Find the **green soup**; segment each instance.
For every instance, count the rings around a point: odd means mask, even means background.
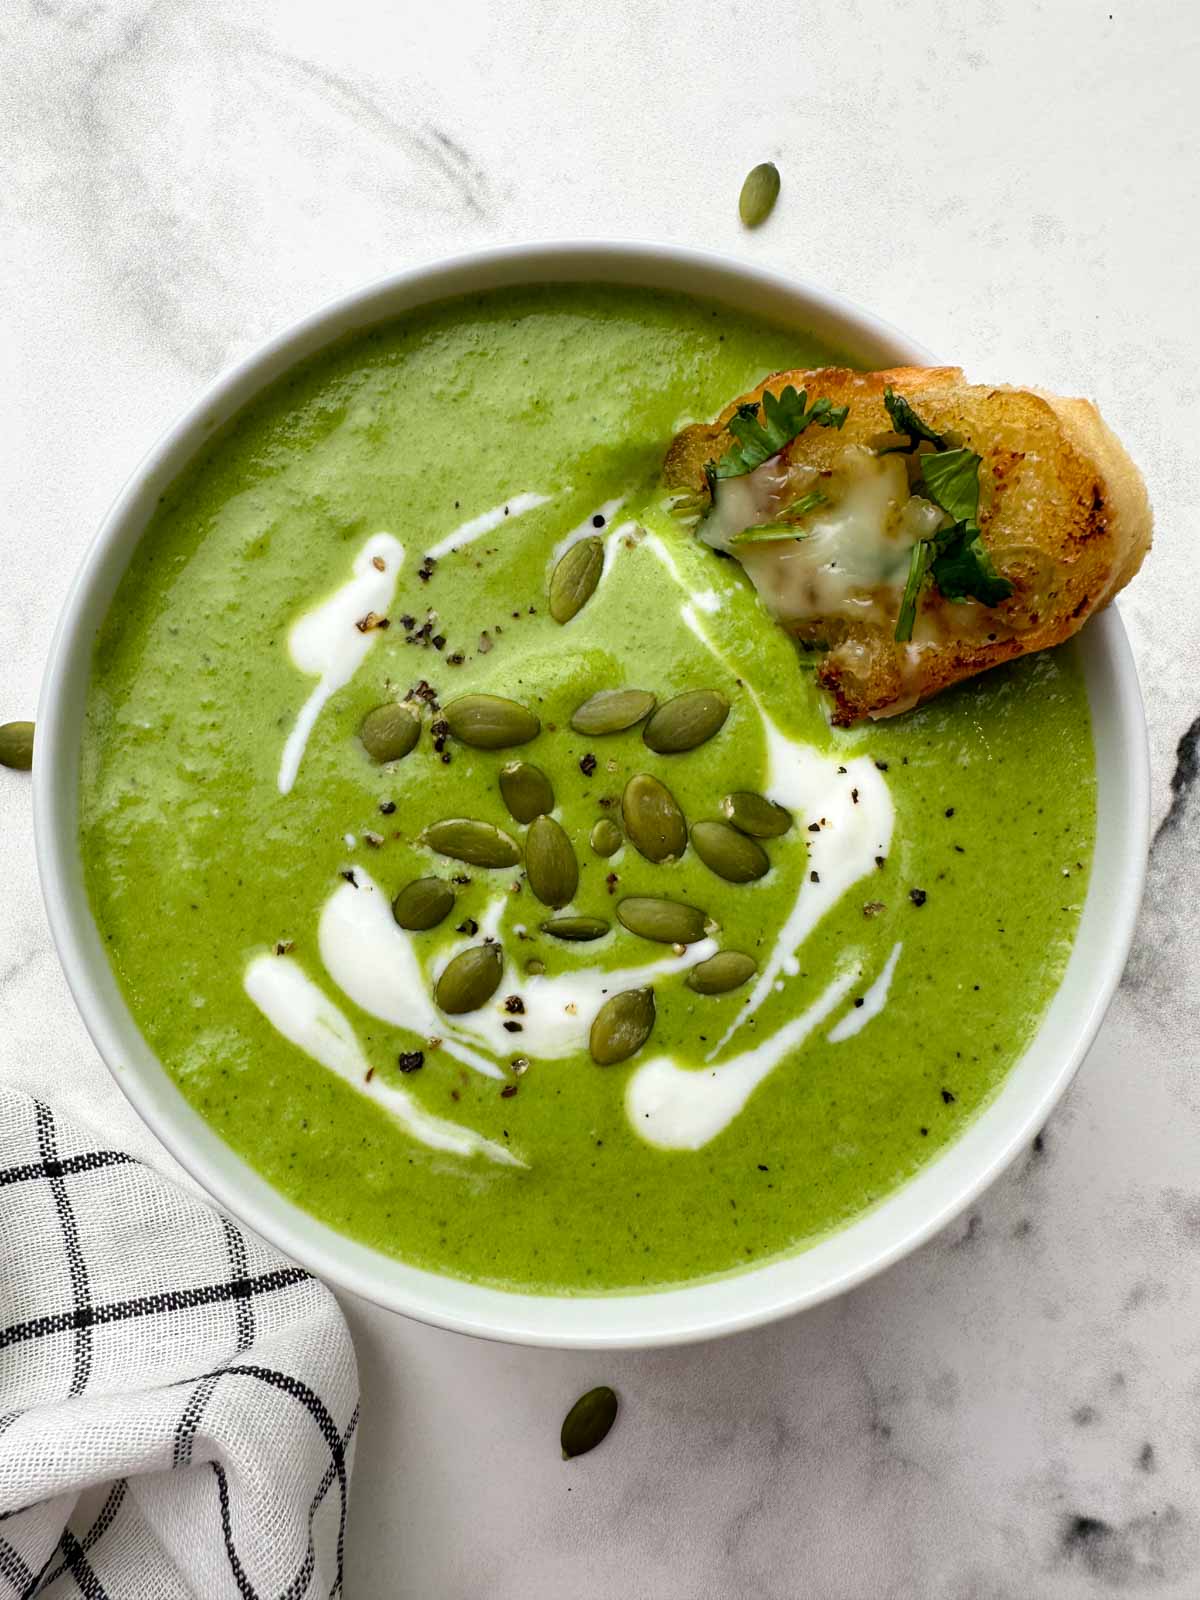
[[[84,748],[80,838],[93,909],[132,1015],[185,1096],[229,1143],[283,1193],[336,1229],[417,1265],[504,1287],[588,1292],[679,1284],[802,1248],[886,1196],[964,1129],[1024,1049],[1060,979],[1085,895],[1094,828],[1093,762],[1084,687],[1070,648],[987,675],[893,721],[837,734],[791,643],[764,612],[738,566],[704,549],[666,509],[657,472],[671,434],[776,369],[839,360],[814,340],[682,297],[592,285],[497,293],[444,304],[339,345],[281,381],[223,431],[163,499],[97,639]],[[748,882],[726,882],[692,848],[656,864],[627,841],[603,857],[588,842],[598,820],[622,825],[621,793],[636,773],[658,777],[691,823],[719,817],[730,792],[767,791],[794,812],[788,832],[762,841],[770,871]],[[419,836],[444,818],[480,819],[525,842],[497,787],[501,768],[519,758],[543,770],[578,864],[578,887],[565,909],[539,904],[522,867],[482,868],[437,855]],[[725,724],[697,749],[664,755],[646,747],[642,726],[590,737],[571,730],[572,712],[597,691],[628,686],[670,698],[704,688],[729,701]],[[535,713],[542,731],[518,749],[475,749],[446,734],[440,707],[473,692],[505,696]],[[631,1060],[600,1067],[587,1048],[593,1014],[615,991],[652,990],[653,1032]],[[490,938],[499,945],[504,977],[473,1013],[439,1013],[431,993],[450,956]],[[641,939],[617,920],[621,900],[650,895],[698,907],[709,932],[685,949]],[[564,549],[588,536],[604,548],[604,576],[565,625],[548,614],[547,581]],[[423,723],[413,752],[379,765],[358,737],[365,713],[419,689]],[[454,909],[425,933],[398,929],[388,903],[411,880],[432,875],[454,889]],[[726,994],[697,994],[686,974],[717,948],[752,956],[756,976]],[[609,931],[593,942],[562,942],[540,930],[556,914],[602,918]]]

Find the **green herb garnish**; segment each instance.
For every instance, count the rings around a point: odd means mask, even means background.
[[[980,456],[970,449],[941,449],[922,458],[924,495],[954,521],[914,547],[909,574],[896,623],[895,638],[898,643],[911,639],[920,592],[927,574],[931,575],[946,600],[975,599],[988,606],[999,604],[1013,593],[1013,584],[997,572],[983,542],[978,521]]]
[[[819,397],[811,407],[807,407],[807,393],[789,385],[777,396],[769,390],[764,393],[761,408],[752,403],[741,405],[729,424],[729,431],[739,443],[714,464],[710,462],[705,469],[710,481],[745,475],[776,455],[811,424],[841,429],[848,414],[848,406],[834,407],[827,397]]]
[[[819,490],[811,490],[782,511],[777,520],[771,523],[751,526],[731,536],[730,543],[735,545],[743,543],[773,542],[789,539],[801,539],[807,536],[798,526],[799,519],[828,501],[828,497]]]
[[[930,442],[939,451],[946,447],[945,438],[930,427],[922,420],[908,401],[901,395],[896,394],[890,386],[885,389],[884,403],[895,432],[909,437],[909,446],[893,446],[891,451],[883,451],[884,454],[899,451],[910,453],[915,450],[921,441]]]

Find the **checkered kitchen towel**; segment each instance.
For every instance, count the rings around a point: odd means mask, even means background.
[[[348,1488],[358,1410],[356,1365],[347,1329],[328,1290],[156,1173],[21,1094],[0,1090],[0,1597],[83,1596],[88,1600],[308,1600],[340,1594]]]

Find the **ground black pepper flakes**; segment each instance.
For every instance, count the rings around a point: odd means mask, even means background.
[[[274,949],[274,953],[278,956],[282,956],[290,953],[294,947],[294,941],[290,940],[281,940],[276,942]]]
[[[815,834],[821,831],[819,823],[813,823],[808,826],[808,831]]]
[[[455,931],[466,935],[472,938],[478,931],[478,922],[473,918],[469,917],[457,926]]]
[[[579,764],[580,769],[583,774],[590,777],[596,769],[597,764],[597,760],[594,754],[588,752],[580,759]]]
[[[878,770],[885,772],[888,770],[889,766],[888,762],[884,761],[876,760],[874,764]]]
[[[394,814],[397,808],[395,802],[391,800],[385,800],[380,803],[378,808],[381,814],[388,815]]]
[[[914,888],[909,891],[909,896],[910,900],[914,906],[919,907],[923,906],[927,900],[927,895],[925,890],[920,888]]]
[[[944,814],[946,818],[952,818],[955,813],[955,808],[953,806],[946,808]]]
[[[375,1074],[375,1070],[374,1066],[370,1066],[365,1075],[365,1082],[371,1082]]]
[[[439,651],[443,650],[446,642],[445,635],[438,634],[432,636],[431,642],[435,648]]]
[[[881,855],[876,855],[874,859],[877,869],[883,869],[886,864],[886,858]]]
[[[525,1013],[525,1007],[522,998],[518,995],[513,994],[505,998],[504,1005],[505,1012],[516,1015],[521,1015]]]
[[[857,804],[859,803],[859,792],[857,788],[853,788],[851,792],[852,803]]]
[[[523,1024],[515,1020],[505,1020],[502,1025],[505,1030],[511,1033],[518,1033],[523,1031]]]
[[[836,770],[839,775],[845,775],[848,769],[843,765],[839,765]]]
[[[606,520],[603,514],[597,513],[592,516],[592,526],[598,529],[604,527]]]
[[[820,882],[820,878],[819,873],[815,870],[811,870],[809,876],[810,882],[815,884]]]
[[[605,881],[610,896],[615,893],[619,878],[615,871],[606,875]]]
[[[856,997],[853,1002],[854,1008],[862,1008],[865,1002],[864,997]]]
[[[506,1085],[501,1089],[500,1094],[501,1098],[512,1098],[517,1094],[519,1086],[514,1083]]]
[[[437,564],[435,558],[426,555],[421,566],[418,570],[417,576],[423,582],[428,582],[432,576]]]
[[[455,666],[463,665],[465,658],[463,653],[459,652],[455,652],[446,658],[448,665]]]
[[[943,1086],[940,1092],[943,1103],[947,1105],[955,1103],[957,1098],[955,1093]]]
[[[414,616],[409,614],[404,614],[399,618],[401,627],[407,632],[413,630],[416,624],[416,620]]]
[[[472,881],[469,875],[459,873],[453,875],[451,879],[452,883],[459,886],[464,886],[469,885]]]
[[[398,1054],[398,1065],[401,1072],[407,1074],[414,1072],[422,1068],[424,1064],[424,1052],[417,1050],[416,1051],[402,1052]]]
[[[357,881],[353,869],[345,869],[340,872],[340,876],[354,887],[358,887]]]

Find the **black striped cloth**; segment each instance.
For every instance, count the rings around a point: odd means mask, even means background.
[[[155,1172],[24,1095],[0,1090],[0,1597],[73,1596],[94,1600],[307,1600],[340,1595],[349,1484],[358,1411],[357,1371],[350,1337],[332,1294],[312,1277]]]

